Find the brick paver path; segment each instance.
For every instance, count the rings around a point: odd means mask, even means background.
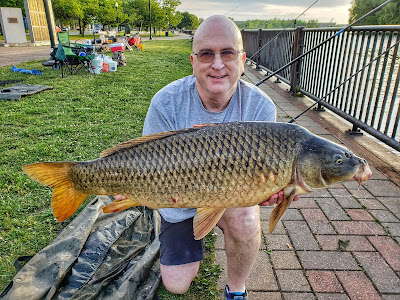
[[[261,207],[261,221],[264,241],[261,247],[256,265],[246,285],[251,300],[282,299],[358,299],[363,300],[384,299],[388,300],[400,299],[400,188],[371,164],[373,175],[369,181],[363,183],[358,190],[358,182],[349,182],[303,196],[299,201],[293,203],[272,234],[268,234],[268,219],[271,207]],[[289,96],[286,97],[266,84],[259,86],[272,98],[278,108],[278,121],[286,122],[302,111],[293,103]],[[219,288],[223,289],[226,281],[226,259],[222,232],[216,228],[217,239],[216,248],[216,260],[223,270],[219,283]],[[298,119],[297,123],[320,135],[337,142],[339,141],[327,130],[306,115]],[[258,74],[247,66],[245,79],[254,83],[259,82]]]

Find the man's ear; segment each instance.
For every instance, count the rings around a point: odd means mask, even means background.
[[[242,54],[242,58],[244,64],[246,61],[246,53],[244,52]]]

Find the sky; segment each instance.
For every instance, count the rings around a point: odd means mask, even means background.
[[[197,16],[204,19],[211,15],[218,14],[225,15],[229,17],[233,17],[235,21],[243,21],[253,19],[263,19],[263,20],[275,18],[284,19],[294,19],[298,17],[302,20],[307,20],[316,19],[320,22],[334,22],[337,24],[347,24],[352,0],[306,0],[302,1],[298,0],[225,0],[202,0],[198,1],[186,0],[181,0],[181,4],[177,8],[178,11],[184,12],[186,11]],[[300,17],[298,16],[315,2],[317,2]]]

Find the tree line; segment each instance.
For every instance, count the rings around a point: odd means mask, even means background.
[[[127,27],[135,27],[146,28],[150,26],[150,12],[151,14],[151,23],[152,27],[168,29],[173,28],[178,28],[195,29],[199,25],[199,21],[197,17],[187,12],[180,12],[175,9],[181,4],[181,0],[99,0],[53,0],[53,10],[57,22],[63,24],[70,24],[77,21],[82,34],[87,25],[95,23],[100,23],[103,27],[121,25]]]
[[[318,20],[313,20],[305,21],[299,20],[281,19],[273,18],[275,19],[265,20],[261,20],[257,19],[253,20],[249,20],[241,22],[237,22],[238,25],[240,29],[267,29],[293,27],[304,26],[308,28],[312,28],[319,27],[318,24]]]

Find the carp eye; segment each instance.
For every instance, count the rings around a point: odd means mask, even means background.
[[[343,160],[342,156],[338,154],[337,153],[334,157],[334,160],[336,164],[342,164]]]

